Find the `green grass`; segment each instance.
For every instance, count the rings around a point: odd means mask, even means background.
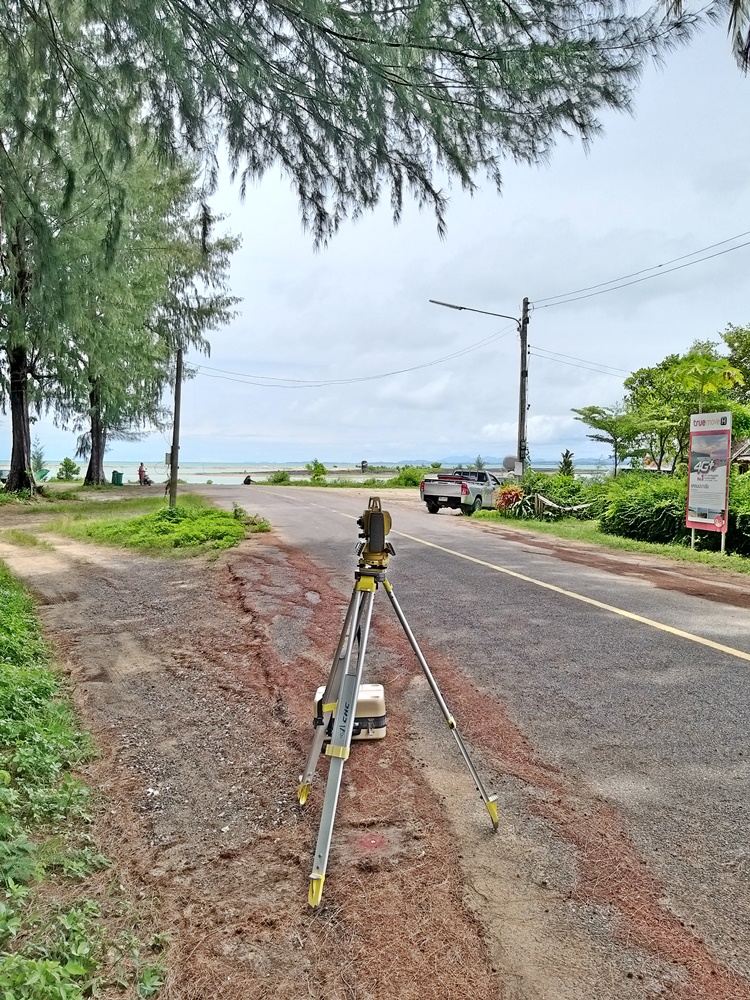
[[[35,510],[34,514],[56,514],[61,513],[68,516],[75,521],[90,515],[102,516],[136,514],[144,514],[157,511],[165,507],[165,501],[163,497],[157,496],[148,497],[136,496],[132,498],[100,499],[78,499],[61,503],[50,502]],[[192,497],[181,498],[181,503],[192,503]]]
[[[105,504],[114,506],[119,504],[128,505],[144,504],[144,510],[156,509],[163,500],[161,494],[144,494],[140,486],[124,487],[113,487],[108,484],[101,486],[70,485],[64,482],[52,481],[43,485],[32,497],[27,490],[14,493],[7,493],[0,488],[0,506],[14,506],[14,513],[43,514],[61,512],[74,508],[78,511],[85,510],[98,510]],[[117,497],[110,500],[108,494],[117,491]],[[131,494],[123,497],[123,492]]]
[[[511,518],[494,511],[481,511],[472,515],[473,519],[493,522],[513,530],[549,535],[560,538],[591,543],[606,548],[629,552],[648,553],[684,562],[701,564],[743,573],[750,573],[750,559],[736,554],[721,555],[717,552],[695,551],[680,543],[671,544],[642,542],[601,532],[597,520],[578,520],[572,518],[549,522]]]
[[[92,542],[161,553],[174,552],[186,555],[192,555],[207,551],[217,551],[235,546],[249,534],[271,530],[268,522],[257,516],[248,516],[242,508],[236,506],[232,512],[219,510],[209,505],[205,499],[197,495],[186,494],[176,508],[168,508],[162,499],[131,501],[117,501],[96,504],[96,517],[90,516],[92,512],[90,505],[72,515],[48,524],[45,530]],[[145,504],[149,504],[149,512],[133,517],[134,507],[137,503],[139,510]]]
[[[31,598],[0,562],[0,997],[10,1000],[82,1000],[110,987],[130,988],[140,996],[155,995],[164,979],[152,949],[141,958],[141,944],[133,932],[113,934],[106,918],[116,919],[125,907],[133,912],[132,924],[139,923],[134,907],[123,899],[117,877],[102,892],[102,902],[87,897],[86,879],[95,871],[109,867],[109,861],[99,853],[88,832],[89,791],[71,772],[92,755],[92,742],[80,729],[67,699],[64,684],[52,666],[50,652],[43,639]],[[72,879],[84,883],[75,893],[75,902],[63,904],[55,899],[55,885]]]

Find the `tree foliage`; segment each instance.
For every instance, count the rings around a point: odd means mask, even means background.
[[[721,336],[729,351],[728,360],[729,364],[743,376],[743,380],[732,387],[732,396],[741,403],[746,404],[750,403],[750,325],[744,326],[738,326],[729,323]]]
[[[733,367],[728,359],[714,356],[701,351],[691,351],[677,363],[673,373],[676,380],[690,392],[694,393],[697,398],[699,413],[703,410],[705,397],[709,394],[713,395],[730,392],[735,386],[744,385],[744,376],[739,370]]]
[[[689,434],[689,416],[694,406],[693,396],[684,383],[675,378],[674,373],[681,360],[679,355],[673,353],[655,366],[638,369],[624,381],[626,391],[625,403],[629,410],[637,414],[646,451],[658,469],[671,468],[686,457]]]
[[[633,413],[627,410],[623,403],[609,407],[589,406],[573,410],[577,418],[595,431],[587,435],[591,440],[609,445],[612,453],[615,477],[622,461],[636,453],[635,448],[640,435],[640,425]]]
[[[46,175],[47,160],[23,162],[26,175],[38,194],[46,225],[38,227],[10,206],[0,218],[0,352],[0,404],[11,406],[13,442],[8,490],[31,486],[29,408],[53,410],[58,421],[82,433],[78,453],[91,457],[85,482],[103,482],[103,459],[107,438],[130,437],[162,419],[162,394],[173,376],[173,355],[178,346],[208,351],[207,334],[230,318],[235,300],[225,292],[229,260],[238,242],[230,237],[213,238],[211,220],[195,205],[198,194],[195,171],[190,164],[160,167],[145,148],[137,149],[128,168],[114,166],[107,186],[96,171],[86,171],[85,150],[76,144],[74,126],[60,122],[57,141],[66,143],[69,162],[76,165],[83,180],[68,193],[54,171]],[[115,253],[110,254],[107,234],[110,224],[109,194],[113,183],[121,190],[120,231]]]
[[[80,475],[80,467],[70,457],[65,457],[62,462],[61,462],[56,474],[56,479],[63,481],[71,481]]]
[[[88,164],[106,178],[114,162],[131,156],[133,121],[145,122],[165,157],[185,146],[204,154],[210,175],[215,175],[217,147],[222,140],[243,186],[277,165],[288,176],[298,197],[303,220],[320,241],[349,214],[355,215],[389,195],[395,217],[401,213],[405,190],[435,210],[442,227],[446,202],[442,179],[449,176],[470,189],[480,173],[499,186],[503,159],[537,163],[549,155],[557,136],[577,135],[587,142],[600,130],[597,115],[606,108],[628,109],[633,86],[646,61],[689,35],[694,16],[666,14],[660,2],[639,13],[625,0],[493,3],[488,0],[372,0],[343,4],[336,0],[263,0],[244,6],[229,0],[162,0],[156,16],[152,0],[102,0],[71,5],[67,0],[7,0],[0,10],[0,87],[5,114],[0,161],[0,193],[12,177],[14,149],[31,142],[50,151],[70,190],[77,175],[55,137],[61,108],[76,108],[77,138],[86,143]],[[118,191],[113,189],[113,226],[116,231]]]
[[[728,32],[731,39],[734,54],[741,68],[746,72],[750,63],[750,3],[746,0],[723,0],[716,2],[709,8],[709,13],[712,18],[723,15],[728,12]],[[683,5],[682,0],[668,0],[666,7],[667,12],[679,17],[683,11]]]
[[[574,465],[573,461],[574,455],[568,448],[561,455],[561,460],[557,471],[560,476],[574,476]]]
[[[658,470],[671,469],[686,460],[690,429],[689,418],[692,412],[732,410],[733,416],[733,434],[741,437],[750,426],[748,413],[743,404],[745,393],[743,372],[732,357],[721,357],[714,341],[696,341],[684,355],[670,354],[655,366],[639,369],[625,380],[626,395],[625,404],[640,427],[641,443]],[[738,335],[737,344],[742,342]]]

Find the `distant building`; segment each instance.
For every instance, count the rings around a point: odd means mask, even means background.
[[[739,439],[734,442],[731,457],[731,462],[736,466],[739,473],[743,474],[750,471],[750,438]]]

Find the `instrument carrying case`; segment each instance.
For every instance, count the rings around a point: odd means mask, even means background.
[[[385,702],[384,689],[382,684],[362,683],[359,688],[352,740],[377,740],[385,737],[387,721]],[[326,688],[321,686],[316,691],[314,707],[314,717],[322,723],[322,699]],[[330,739],[335,711],[326,732],[326,739]]]

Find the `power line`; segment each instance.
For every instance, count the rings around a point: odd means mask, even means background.
[[[536,308],[548,308],[573,302],[603,294],[673,272],[749,246],[750,240],[728,248],[673,267],[667,267],[667,265],[704,253],[709,250],[749,235],[750,231],[743,233],[688,254],[608,281],[558,295],[536,300],[534,304]],[[656,271],[652,274],[644,274],[648,271]],[[562,301],[551,301],[556,298]]]
[[[628,370],[619,369],[615,366],[610,366],[605,363],[594,362],[588,359],[583,359],[553,351],[534,345],[528,345],[536,351],[542,351],[546,354],[557,356],[549,358],[549,360],[555,360],[558,358],[566,358],[570,360],[582,362],[589,365],[593,365],[599,368],[606,368],[611,369],[615,372],[627,375],[633,374]]]
[[[498,341],[508,335],[513,328],[509,327],[451,354],[417,365],[398,370],[371,375],[327,380],[311,380],[284,378],[245,373],[221,369],[199,364],[193,365],[199,370],[198,374],[208,377],[218,378],[266,388],[299,389],[316,388],[377,380],[434,366],[466,355]]]
[[[623,376],[619,375],[612,371],[608,371],[604,369],[562,360],[561,358],[548,357],[542,354],[530,351],[531,356],[543,359],[597,373],[611,376],[622,380]]]

